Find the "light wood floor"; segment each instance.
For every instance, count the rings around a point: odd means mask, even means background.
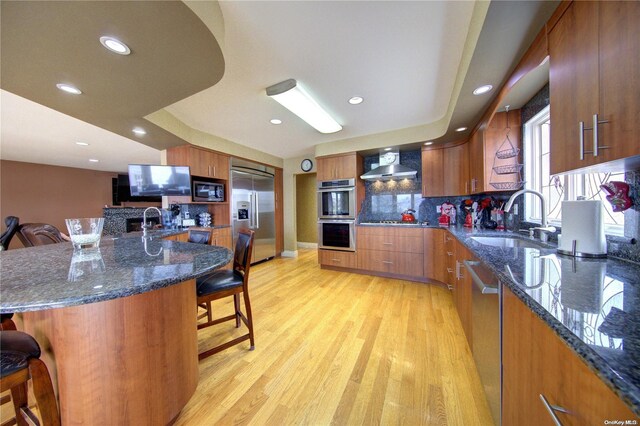
[[[249,342],[243,343],[200,362],[200,381],[196,392],[177,420],[176,425],[248,424],[261,425],[357,425],[361,424],[452,425],[490,425],[492,421],[473,361],[449,292],[438,286],[319,269],[315,250],[303,250],[298,259],[278,259],[252,267],[250,281],[251,299],[254,310],[256,349],[248,352]],[[200,351],[238,333],[231,322],[199,331]],[[213,306],[226,314],[232,312],[231,304]]]

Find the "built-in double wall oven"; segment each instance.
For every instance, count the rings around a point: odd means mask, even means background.
[[[319,248],[324,249],[351,251],[355,251],[355,234],[356,204],[355,179],[341,179],[343,180],[324,181],[318,182],[318,228]]]

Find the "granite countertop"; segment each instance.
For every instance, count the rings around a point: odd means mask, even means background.
[[[636,414],[640,415],[640,265],[611,257],[604,259],[582,259],[557,254],[555,245],[543,244],[536,248],[523,247],[519,248],[495,247],[479,243],[470,238],[476,236],[509,236],[529,241],[525,236],[505,232],[476,230],[459,227],[447,229],[496,275],[498,279],[516,295],[539,317],[619,396],[631,407]]]
[[[151,237],[143,241],[138,233],[126,234],[122,237],[103,236],[99,249],[86,249],[74,252],[70,242],[0,252],[0,313],[32,311],[99,302],[151,291],[205,275],[226,264],[232,259],[232,252],[223,247],[168,241],[161,238],[186,232],[182,230],[151,231]]]

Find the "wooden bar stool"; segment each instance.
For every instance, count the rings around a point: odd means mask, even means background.
[[[19,331],[5,330],[0,332],[0,392],[10,391],[16,415],[16,421],[19,426],[25,426],[31,424],[49,426],[59,426],[61,422],[55,395],[47,367],[39,358],[41,353],[38,343],[29,335]],[[28,405],[28,380],[32,380],[34,394],[42,422],[37,418]]]
[[[198,324],[199,329],[236,319],[236,327],[241,327],[241,321],[248,327],[248,333],[244,335],[205,351],[199,354],[200,360],[249,339],[251,351],[255,346],[254,342],[253,321],[248,289],[249,272],[254,239],[254,231],[248,230],[240,230],[235,248],[233,262],[233,269],[217,271],[210,275],[197,280],[197,302],[200,307],[206,306],[207,312],[207,322]],[[212,315],[211,302],[229,296],[234,296],[234,314],[217,319],[213,319]],[[242,292],[246,310],[246,317],[241,310],[239,296]]]

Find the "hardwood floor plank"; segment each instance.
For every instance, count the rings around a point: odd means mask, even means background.
[[[315,250],[301,250],[297,259],[280,258],[251,267],[250,292],[255,321],[256,349],[248,352],[248,345],[238,345],[200,362],[200,381],[195,394],[176,421],[176,425],[252,424],[257,425],[324,425],[379,424],[390,425],[489,424],[490,415],[467,343],[449,291],[442,287],[426,284],[319,269]],[[199,331],[199,348],[203,349],[242,333],[230,322]],[[217,316],[232,311],[231,303],[220,301],[213,305]]]

